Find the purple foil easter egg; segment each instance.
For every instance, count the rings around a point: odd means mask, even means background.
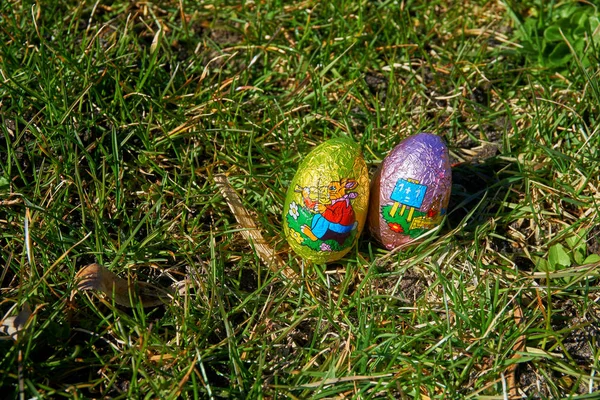
[[[451,189],[451,169],[447,147],[439,136],[427,133],[420,133],[404,140],[394,148],[382,162],[371,183],[368,219],[369,229],[373,237],[390,250],[411,240],[440,224],[447,210]]]

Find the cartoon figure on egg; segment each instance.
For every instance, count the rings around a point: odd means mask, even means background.
[[[349,191],[359,186],[355,179],[342,178],[338,181],[331,181],[327,188],[327,200],[321,201],[316,193],[309,187],[303,187],[297,186],[295,192],[302,193],[302,200],[305,206],[314,214],[309,225],[305,224],[300,227],[301,232],[309,239],[314,242],[319,240],[323,241],[330,240],[335,240],[341,247],[357,226],[355,214],[351,203],[351,199],[355,199],[359,194]],[[321,250],[327,250],[325,246],[321,246]]]

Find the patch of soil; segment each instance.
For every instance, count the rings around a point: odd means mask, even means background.
[[[489,93],[489,87],[485,88],[487,87],[477,86],[479,87],[474,88],[470,94],[470,100],[478,104],[488,106],[490,98]]]
[[[240,290],[251,292],[257,290],[258,286],[258,278],[256,273],[252,269],[242,268],[239,286]]]
[[[591,307],[582,312],[570,298],[569,300],[553,304],[554,313],[552,317],[552,331],[557,332],[564,332],[561,341],[561,345],[555,352],[567,351],[569,355],[582,370],[587,371],[594,358],[593,343],[600,341],[600,329],[597,323],[600,316],[595,308]],[[587,382],[583,381],[579,382],[571,377],[565,375],[553,368],[545,368],[546,375],[537,371],[545,366],[546,360],[520,364],[517,369],[517,373],[520,390],[529,398],[536,399],[542,399],[547,398],[552,394],[549,389],[549,384],[547,380],[547,374],[551,374],[551,379],[557,381],[559,386],[566,388],[570,387],[575,392],[581,394],[587,393],[588,389]]]
[[[591,309],[583,315],[579,313],[573,301],[570,299],[559,305],[562,309],[553,317],[552,326],[555,331],[573,328],[562,341],[564,348],[578,364],[584,366],[589,364],[590,360],[592,360],[594,355],[590,344],[600,342],[600,328],[597,323],[597,316],[593,316],[595,310]]]
[[[367,86],[369,90],[373,95],[378,96],[381,101],[384,101],[387,95],[387,90],[389,83],[389,79],[385,76],[381,74],[371,73],[367,73],[364,79]]]
[[[520,270],[527,271],[532,271],[535,269],[535,265],[532,260],[528,258],[523,255],[518,255],[513,258],[513,261],[517,266]]]
[[[224,29],[218,28],[211,30],[209,36],[212,41],[221,46],[229,46],[238,44],[243,42],[243,36],[239,33],[235,31]]]
[[[490,248],[495,251],[504,255],[509,255],[514,253],[516,249],[512,246],[511,242],[508,241],[498,237],[490,237]]]
[[[400,285],[400,289],[404,297],[411,302],[415,302],[424,294],[427,283],[423,276],[417,272],[413,269],[408,269],[405,273],[401,280]]]
[[[599,254],[600,256],[600,225],[598,225],[591,229],[589,233],[587,242],[588,250],[588,254]]]
[[[550,394],[545,377],[537,373],[532,363],[523,363],[518,366],[517,372],[519,388],[531,399],[546,399]]]

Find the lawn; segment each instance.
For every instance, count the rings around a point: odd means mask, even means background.
[[[13,398],[536,398],[597,398],[600,387],[600,175],[600,11],[585,1],[354,1],[236,2],[169,0],[154,3],[116,0],[111,2],[7,0],[0,2],[0,318],[4,331],[21,315],[17,334],[0,336],[0,397]],[[349,137],[361,145],[371,175],[393,146],[418,131],[440,135],[450,149],[453,179],[451,201],[441,227],[409,247],[387,252],[365,234],[342,260],[325,265],[310,264],[293,253],[282,233],[284,195],[303,157],[328,138]],[[94,262],[125,290],[85,290],[76,274]],[[241,227],[229,207],[237,192],[247,216]],[[261,252],[256,233],[266,239]],[[278,263],[264,256],[275,252]]]

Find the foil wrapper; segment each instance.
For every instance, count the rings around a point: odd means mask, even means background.
[[[359,146],[351,140],[343,138],[327,140],[308,154],[301,163],[287,190],[283,212],[283,225],[286,238],[292,249],[300,256],[315,263],[324,263],[334,261],[342,257],[354,246],[364,227],[368,210],[369,190],[368,170]]]
[[[371,184],[368,222],[371,235],[386,248],[391,249],[408,242],[440,224],[446,213],[451,191],[451,169],[447,147],[439,136],[427,133],[420,133],[404,140],[393,149],[384,160],[376,172]]]

